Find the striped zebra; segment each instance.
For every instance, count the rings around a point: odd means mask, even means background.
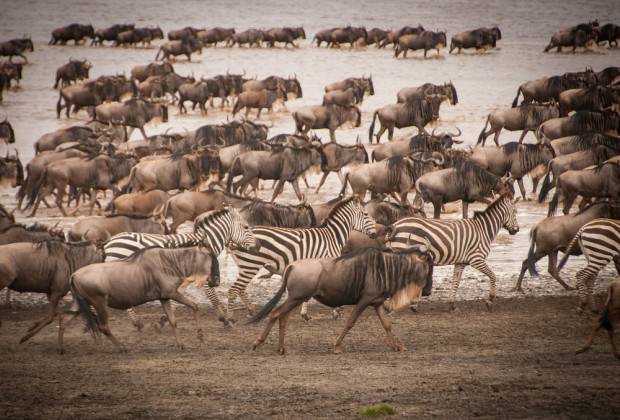
[[[617,272],[620,274],[620,221],[618,220],[603,218],[598,218],[586,223],[576,234],[569,244],[563,257],[558,266],[558,272],[563,268],[574,249],[578,244],[587,261],[586,267],[578,271],[576,275],[577,286],[579,297],[579,304],[578,311],[581,312],[588,306],[594,310],[593,293],[594,282],[600,270],[606,266],[610,261],[614,260]]]
[[[375,222],[364,209],[358,197],[350,197],[337,204],[331,211],[320,227],[299,229],[254,226],[252,230],[261,246],[257,252],[249,253],[243,250],[233,250],[233,257],[239,269],[238,277],[228,292],[227,318],[233,322],[232,311],[234,302],[238,296],[249,312],[253,313],[251,303],[245,291],[246,287],[262,267],[267,267],[272,274],[283,274],[285,268],[291,263],[298,260],[313,258],[336,257],[340,255],[343,247],[346,243],[353,229],[373,237],[376,235]],[[301,311],[303,316],[306,312],[305,304]]]
[[[490,278],[490,289],[486,307],[490,309],[496,294],[496,276],[486,263],[486,258],[490,250],[490,245],[502,227],[512,235],[516,234],[519,230],[516,214],[516,200],[512,200],[512,194],[504,194],[494,201],[483,212],[475,212],[474,219],[451,220],[425,219],[410,217],[399,220],[393,226],[393,230],[388,239],[388,245],[394,249],[400,249],[407,248],[410,244],[419,244],[430,243],[430,250],[435,265],[454,265],[453,276],[449,300],[452,310],[456,309],[456,294],[465,266],[470,265]]]
[[[105,261],[113,261],[129,257],[139,250],[149,247],[174,248],[201,245],[207,246],[215,256],[219,255],[226,245],[236,246],[247,249],[254,249],[257,245],[256,239],[245,219],[241,217],[236,209],[227,208],[220,210],[215,210],[204,213],[196,218],[194,225],[194,232],[168,235],[127,232],[116,235],[109,239],[104,246]],[[205,283],[205,293],[220,316],[220,320],[225,320],[223,308],[214,289]],[[141,325],[133,309],[129,308],[128,313],[134,324],[140,329]],[[215,276],[219,279],[219,268],[216,257],[209,277]]]

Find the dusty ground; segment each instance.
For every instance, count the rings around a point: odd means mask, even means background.
[[[52,326],[23,346],[17,340],[33,320],[43,315],[43,308],[1,310],[0,352],[0,417],[106,418],[141,417],[266,417],[289,418],[312,417],[355,417],[358,408],[384,402],[396,409],[397,416],[543,418],[608,418],[616,416],[620,407],[618,398],[620,363],[611,356],[606,338],[601,334],[590,352],[576,357],[574,353],[590,329],[592,317],[575,314],[575,297],[500,299],[494,313],[488,313],[480,301],[462,302],[458,313],[448,313],[445,302],[424,303],[417,315],[404,310],[394,321],[394,330],[409,350],[401,355],[388,350],[380,324],[372,312],[368,311],[344,342],[344,354],[336,356],[329,349],[344,323],[342,318],[334,322],[324,306],[310,306],[314,319],[307,324],[296,315],[291,318],[287,340],[289,353],[285,356],[276,355],[277,330],[273,331],[267,343],[255,353],[249,347],[263,325],[224,329],[209,311],[200,318],[207,342],[200,345],[195,335],[189,311],[179,309],[180,335],[187,349],[178,351],[168,326],[161,335],[150,328],[141,333],[134,332],[127,318],[115,311],[110,324],[119,339],[131,349],[128,354],[119,354],[107,340],[97,346],[76,322],[66,335],[67,355],[56,354],[56,328]],[[140,312],[149,322],[158,320],[161,310],[156,307],[143,307]]]

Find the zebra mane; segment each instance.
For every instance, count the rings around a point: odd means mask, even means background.
[[[227,213],[231,213],[231,209],[227,208],[219,209],[209,211],[202,214],[196,217],[194,221],[194,233],[196,230],[196,226],[199,224],[208,224],[214,220],[222,216]]]
[[[475,211],[474,214],[474,219],[481,217],[487,213],[499,206],[507,200],[512,200],[512,196],[510,194],[504,193],[506,194],[503,194],[487,206],[487,208],[482,211]]]
[[[342,200],[332,208],[328,215],[324,218],[323,222],[319,227],[321,228],[326,227],[328,222],[330,221],[334,214],[338,212],[343,207],[347,205],[351,202],[357,198],[355,196],[351,196]]]

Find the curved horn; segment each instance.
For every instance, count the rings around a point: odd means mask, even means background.
[[[431,135],[431,137],[435,137],[435,133],[437,129],[437,127],[433,128]]]
[[[458,129],[458,134],[447,133],[452,137],[459,137],[462,133],[462,132],[459,127],[456,127],[457,131]]]
[[[357,145],[360,145],[361,143],[361,139],[359,135],[357,135],[356,142]]]
[[[433,156],[433,162],[438,166],[442,166],[445,162],[445,158],[442,153],[436,152],[434,152],[430,155]]]

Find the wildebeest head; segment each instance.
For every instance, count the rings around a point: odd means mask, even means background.
[[[295,95],[295,98],[302,98],[303,96],[302,88],[300,83],[298,80],[296,74],[293,78],[289,77],[285,82],[285,88],[287,95],[291,94]]]
[[[438,139],[442,149],[448,149],[452,148],[453,144],[461,144],[465,141],[453,139],[463,134],[457,126],[457,133],[445,132],[441,132],[436,134],[436,127],[431,134],[431,138],[436,138]]]
[[[4,139],[5,142],[10,144],[15,143],[15,136],[14,131],[12,126],[8,120],[6,116],[5,119],[1,122],[0,123],[0,139]]]
[[[293,28],[293,32],[294,36],[299,37],[302,39],[306,39],[306,35],[305,31],[303,27],[296,27],[298,28]]]
[[[493,26],[487,29],[492,33],[496,40],[500,40],[502,39],[502,35],[500,30],[498,26]]]
[[[445,98],[443,95],[437,94],[425,94],[423,101],[427,103],[430,108],[433,122],[439,118],[439,110],[441,104]]]
[[[14,156],[9,156],[8,151],[5,158],[0,158],[0,184],[9,184],[12,189],[23,184],[24,176],[23,167],[21,162],[17,154]]]
[[[444,86],[444,91],[450,100],[451,105],[455,105],[458,104],[458,99],[457,92],[452,82],[450,81],[449,83],[445,83]]]

